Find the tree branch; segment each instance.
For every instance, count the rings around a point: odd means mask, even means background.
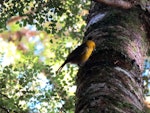
[[[39,9],[37,8],[36,8],[33,10],[32,11],[32,7],[28,12],[23,15],[27,15],[25,16],[19,16],[21,15],[17,16],[14,16],[10,18],[7,22],[7,24],[9,24],[13,22],[20,21],[20,20],[28,18],[27,14],[28,15],[32,15]],[[47,6],[47,3],[43,3],[45,4],[40,4],[42,8]]]
[[[129,9],[133,6],[132,5],[130,2],[122,0],[95,0],[95,1],[106,4],[111,6],[120,7],[124,9]]]

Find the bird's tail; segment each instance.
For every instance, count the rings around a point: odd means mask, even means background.
[[[60,72],[66,63],[65,61],[56,72],[56,74]]]

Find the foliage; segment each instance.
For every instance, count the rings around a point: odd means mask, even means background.
[[[40,43],[43,43],[45,49],[37,54],[35,54],[36,46],[39,42],[34,42],[26,43],[26,46],[31,49],[26,51],[26,52],[18,50],[16,46],[19,43],[6,42],[5,40],[1,40],[2,43],[1,48],[1,53],[0,57],[1,59],[0,78],[1,90],[0,97],[1,95],[0,109],[2,113],[7,111],[12,112],[23,113],[23,112],[27,113],[28,111],[37,112],[57,113],[62,110],[63,111],[68,111],[69,113],[73,111],[74,101],[74,91],[70,91],[75,87],[74,81],[74,76],[76,72],[74,68],[74,72],[72,67],[70,67],[70,71],[68,73],[68,68],[66,71],[62,71],[59,75],[55,75],[54,71],[55,72],[59,65],[58,64],[59,61],[62,60],[62,56],[67,55],[70,50],[70,46],[69,48],[65,48],[66,43],[63,38],[55,41],[51,40],[50,41],[46,38],[42,39],[42,36],[46,36],[41,31],[40,36]],[[75,42],[72,46],[78,42],[76,40]],[[61,47],[61,51],[57,49]],[[24,39],[23,42],[28,41]],[[70,41],[73,41],[71,38],[70,37]],[[44,60],[42,59],[44,56]],[[68,40],[69,42],[69,37]]]
[[[147,97],[148,96],[150,95],[150,80],[149,82],[150,78],[150,70],[149,72],[150,66],[150,60],[148,59],[145,60],[144,70],[142,74],[144,82],[144,93]]]
[[[66,65],[62,71],[56,76],[55,72],[58,68],[69,52],[77,46],[84,32],[85,24],[84,19],[87,13],[87,9],[89,6],[89,1],[83,0],[74,0],[76,1],[68,0],[64,1],[56,0],[40,0],[5,0],[0,2],[0,31],[4,31],[0,35],[0,77],[0,113],[27,113],[31,112],[48,113],[59,113],[57,112],[74,113],[74,108],[75,98],[74,93],[76,88],[75,83],[75,75],[77,71],[77,67],[75,66]]]
[[[75,89],[75,78],[74,76],[76,72],[76,68],[69,65],[69,69],[64,67],[64,71],[62,71],[59,75],[55,75],[55,71],[57,70],[60,65],[59,62],[64,60],[64,59],[74,46],[78,44],[78,41],[73,40],[71,37],[66,38],[65,36],[60,39],[56,39],[52,34],[47,34],[44,32],[30,31],[24,28],[19,28],[15,30],[17,26],[12,24],[11,29],[11,31],[5,32],[0,35],[0,36],[5,38],[1,38],[0,57],[1,70],[0,71],[0,78],[1,90],[0,97],[1,95],[0,109],[2,113],[8,112],[26,113],[29,111],[35,112],[56,113],[65,111],[70,113],[73,112],[75,99],[74,95]],[[23,35],[21,40],[18,40],[18,35],[15,35],[19,32]],[[26,49],[20,49],[20,44],[24,44],[22,45]],[[28,38],[25,36],[30,36]],[[22,31],[26,31],[25,33]],[[11,40],[10,38],[11,35]]]
[[[11,0],[7,1],[1,1],[0,4],[0,24],[1,32],[4,28],[7,29],[6,25],[13,21],[18,21],[19,25],[22,27],[28,25],[26,24],[35,25],[38,30],[44,30],[48,32],[49,33],[55,33],[59,31],[57,30],[61,30],[58,32],[61,33],[69,29],[71,29],[75,32],[76,32],[79,26],[78,25],[77,26],[78,22],[83,22],[81,18],[82,15],[83,17],[86,13],[87,5],[88,7],[87,3],[90,4],[85,0],[73,0],[75,1],[69,0],[63,1],[59,0],[55,1],[56,0],[18,0]],[[59,24],[63,24],[63,28],[62,29],[58,28]]]

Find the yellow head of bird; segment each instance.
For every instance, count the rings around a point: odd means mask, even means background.
[[[86,44],[89,48],[93,48],[94,51],[95,47],[96,46],[94,41],[90,40],[89,39],[86,43]]]

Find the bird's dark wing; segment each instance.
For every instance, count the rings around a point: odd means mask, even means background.
[[[85,43],[79,46],[74,50],[71,52],[67,58],[68,63],[69,62],[75,59],[77,59],[81,57],[81,55],[82,55],[86,52],[87,48],[86,44]]]

